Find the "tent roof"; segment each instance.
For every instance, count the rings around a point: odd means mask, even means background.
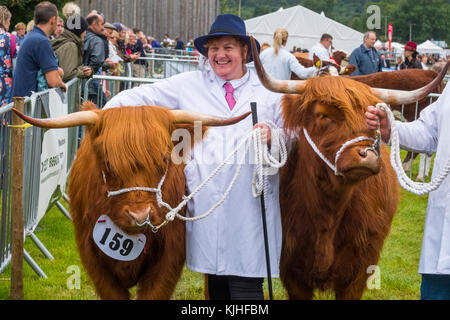
[[[253,35],[261,44],[265,42],[273,45],[273,34],[277,28],[284,28],[289,32],[289,36],[287,46],[289,50],[294,46],[310,50],[312,46],[318,43],[322,34],[327,33],[333,36],[333,46],[338,50],[343,50],[349,53],[362,44],[363,38],[363,34],[342,24],[299,5],[290,8],[278,11],[257,17],[245,20],[246,27],[248,33]]]
[[[440,47],[435,44],[429,40],[427,40],[421,44],[417,46],[417,51],[420,53],[442,53],[444,52],[443,48]]]

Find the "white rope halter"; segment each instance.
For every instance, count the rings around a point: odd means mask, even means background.
[[[402,162],[400,157],[400,153],[399,138],[398,129],[395,123],[395,119],[393,114],[389,107],[384,103],[378,103],[376,106],[377,109],[381,109],[387,113],[389,120],[391,124],[391,152],[390,156],[391,164],[395,171],[399,181],[400,185],[405,189],[415,194],[419,195],[423,195],[435,190],[439,187],[450,172],[450,159],[444,168],[439,175],[430,181],[430,183],[425,183],[415,182],[410,179],[406,174],[402,166]]]
[[[267,144],[263,143],[261,135],[261,129],[257,128],[251,131],[247,135],[231,153],[211,173],[201,184],[194,189],[190,195],[183,197],[183,201],[174,208],[162,200],[162,195],[161,188],[164,182],[168,168],[160,181],[157,188],[139,187],[124,188],[116,191],[108,191],[107,196],[110,197],[133,191],[141,191],[154,192],[156,195],[158,206],[167,208],[170,211],[166,214],[164,222],[157,226],[153,226],[150,222],[149,216],[140,226],[147,224],[151,226],[153,232],[157,232],[160,228],[176,217],[184,221],[195,221],[205,218],[224,202],[230,193],[239,175],[252,142],[255,155],[255,162],[252,183],[252,188],[253,196],[257,197],[261,195],[263,190],[267,189],[267,178],[271,168],[279,169],[286,163],[287,157],[287,149],[283,137],[280,133],[278,127],[271,121],[261,122],[267,125],[271,130],[272,137],[271,140],[272,147],[280,151],[280,160],[278,160],[268,152]],[[217,174],[243,147],[245,152],[244,152],[233,177],[228,187],[220,200],[213,205],[210,209],[203,214],[195,217],[186,217],[178,213],[207,183],[209,183]],[[103,177],[106,185],[106,179],[103,172]],[[264,194],[268,193],[265,190]]]
[[[306,139],[312,148],[321,159],[334,171],[335,175],[342,175],[342,173],[338,171],[337,166],[337,162],[339,158],[343,152],[349,145],[362,141],[371,141],[373,142],[372,146],[364,149],[364,154],[369,150],[373,151],[379,158],[381,155],[381,149],[380,138],[378,134],[376,139],[363,136],[358,137],[348,141],[343,144],[340,148],[336,154],[334,162],[334,166],[321,152],[312,140],[308,134],[306,128],[302,128]],[[378,146],[378,152],[376,149]]]

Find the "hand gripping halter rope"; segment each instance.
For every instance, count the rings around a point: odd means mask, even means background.
[[[195,221],[205,218],[210,214],[225,201],[237,179],[242,167],[245,163],[245,158],[253,141],[253,148],[255,155],[255,161],[252,184],[253,197],[259,197],[268,186],[267,180],[269,170],[281,168],[286,162],[287,158],[287,151],[283,136],[277,126],[272,121],[265,121],[260,123],[267,125],[271,130],[272,138],[271,140],[272,148],[279,150],[280,160],[271,155],[261,136],[261,129],[257,128],[249,132],[245,138],[239,144],[209,176],[198,186],[193,191],[190,195],[183,197],[183,201],[177,206],[173,208],[162,199],[162,193],[161,189],[167,174],[168,168],[158,184],[157,188],[143,187],[133,187],[107,192],[107,198],[134,191],[143,191],[155,193],[157,201],[159,207],[166,207],[169,211],[161,224],[156,226],[152,225],[148,215],[144,222],[140,223],[135,222],[137,226],[149,225],[153,232],[157,232],[160,228],[176,217],[185,221]],[[201,215],[194,217],[186,217],[178,213],[215,175],[244,147],[244,152],[234,175],[228,187],[220,200],[211,207],[208,211]],[[103,172],[103,178],[106,185],[106,179]]]
[[[378,103],[376,106],[377,109],[381,109],[387,113],[389,120],[391,124],[391,152],[390,156],[391,164],[395,171],[399,181],[400,185],[406,190],[418,195],[423,195],[435,190],[439,187],[450,171],[450,159],[447,163],[439,175],[434,178],[430,183],[421,183],[412,181],[406,174],[402,166],[402,162],[400,158],[400,154],[399,139],[398,129],[395,123],[395,119],[393,114],[389,107],[384,103]]]

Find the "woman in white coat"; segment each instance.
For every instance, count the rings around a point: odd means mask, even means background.
[[[450,179],[448,175],[438,189],[430,193],[428,203],[422,247],[419,269],[419,273],[422,274],[421,299],[426,300],[450,299]],[[447,129],[450,125],[450,86],[446,86],[438,100],[423,110],[420,114],[420,118],[410,123],[396,122],[399,134],[399,141],[403,149],[415,152],[432,154],[436,153],[432,177],[439,175],[450,159],[450,138]],[[369,130],[376,130],[379,124],[382,137],[384,141],[389,141],[391,126],[385,112],[377,109],[370,105],[366,114],[366,124]]]
[[[195,39],[195,46],[200,53],[206,57],[207,66],[198,71],[183,73],[161,81],[124,91],[109,101],[105,107],[112,107],[136,105],[160,105],[168,108],[190,110],[223,117],[232,117],[250,111],[250,102],[257,102],[258,121],[271,120],[281,127],[280,101],[281,95],[270,92],[262,86],[255,72],[246,67],[246,62],[252,61],[249,38],[246,34],[245,24],[239,17],[229,14],[218,15],[212,26],[209,34]],[[260,200],[252,195],[252,178],[254,166],[246,161],[235,184],[226,200],[212,213],[204,219],[186,223],[187,268],[207,275],[210,299],[263,299],[262,281],[267,274],[261,214]],[[226,157],[248,133],[253,128],[252,119],[249,117],[234,126],[209,128],[201,143],[195,147],[185,168],[187,192],[191,193]],[[269,186],[266,196],[267,225],[271,262],[272,277],[278,277],[282,237],[278,192],[279,186],[279,177],[277,173],[269,177]],[[232,161],[209,182],[209,184],[188,203],[187,214],[192,217],[202,215],[221,199],[235,172],[239,161]],[[264,130],[270,144],[270,128],[263,124],[257,124]]]
[[[264,50],[260,55],[261,61],[267,73],[272,77],[279,80],[291,80],[291,72],[294,72],[300,79],[304,79],[312,77],[316,74],[317,69],[314,67],[306,68],[298,62],[294,55],[289,52],[285,47],[288,39],[288,30],[281,28],[275,31],[273,38],[273,46]]]

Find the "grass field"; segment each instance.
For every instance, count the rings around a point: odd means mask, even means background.
[[[72,223],[55,207],[44,217],[35,233],[55,258],[55,260],[46,259],[29,237],[25,242],[25,248],[48,276],[48,279],[39,278],[25,261],[24,264],[24,300],[74,300],[98,299],[94,291],[92,284],[82,266],[76,247]],[[391,300],[414,300],[420,298],[420,276],[418,272],[419,261],[427,201],[428,196],[417,196],[402,190],[399,208],[392,224],[391,231],[385,242],[378,266],[380,278],[379,287],[366,291],[362,299]],[[203,299],[203,275],[192,272],[185,268],[181,279],[174,294],[173,299],[182,300],[192,300]],[[0,276],[0,300],[10,299],[10,265]],[[274,299],[281,300],[286,299],[286,293],[278,279],[273,279]],[[72,288],[73,269],[81,271],[80,288]],[[316,293],[316,299],[334,299],[332,295],[328,293]],[[268,295],[266,282],[265,287],[266,298]]]

